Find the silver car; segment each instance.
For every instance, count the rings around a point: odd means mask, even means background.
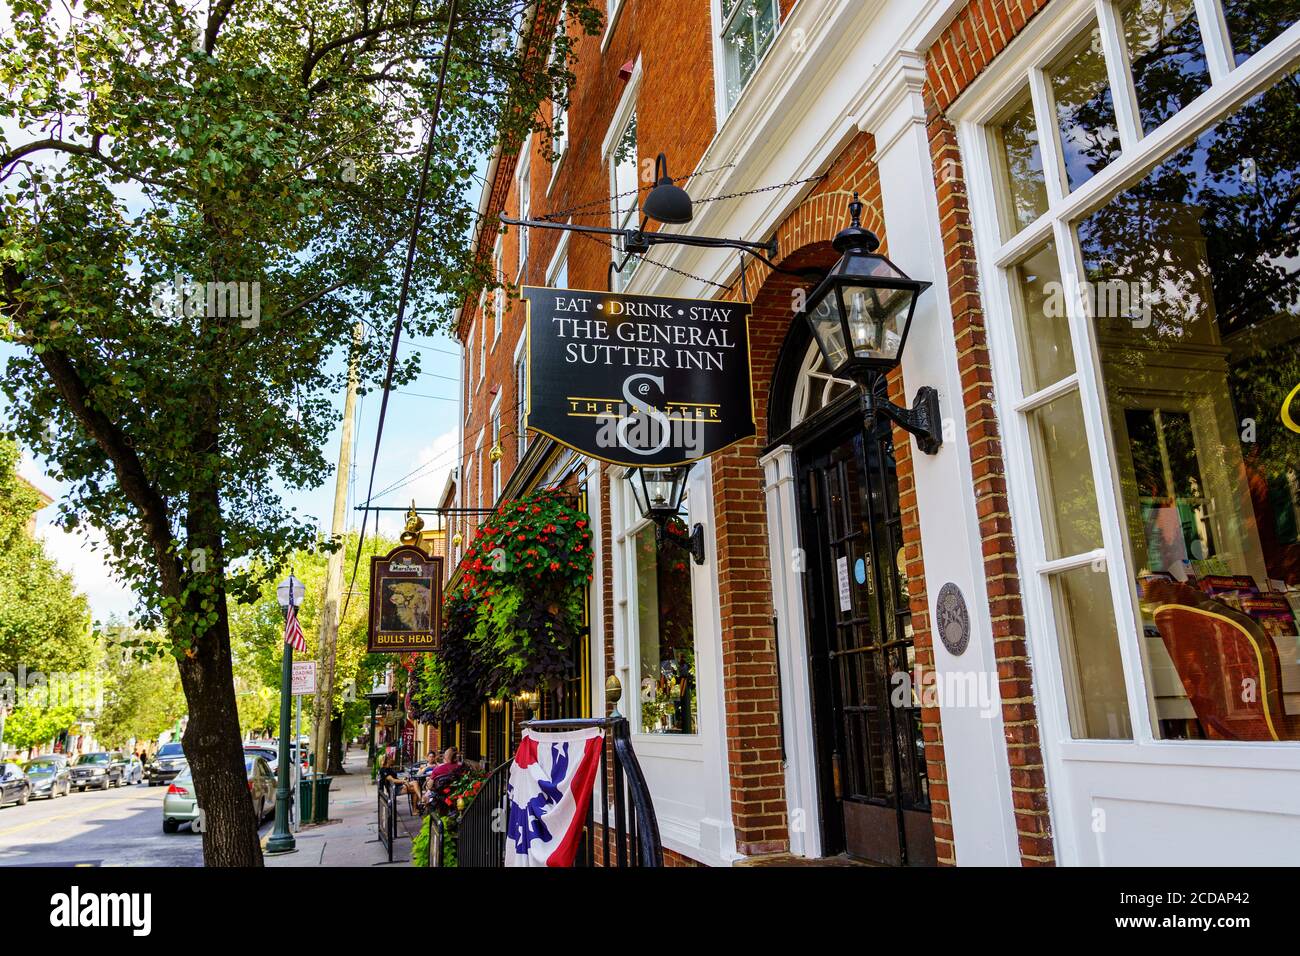
[[[189,823],[193,831],[195,822],[201,818],[201,811],[197,804],[197,794],[193,782],[191,769],[187,765],[173,780],[164,797],[163,808],[163,832],[175,834],[183,823]],[[264,759],[258,756],[246,755],[245,762],[247,781],[256,821],[259,826],[275,810],[276,788],[275,778]]]
[[[48,755],[34,758],[25,764],[24,769],[32,786],[32,796],[53,799],[61,795],[69,795],[72,787],[70,767],[67,758],[61,755]]]

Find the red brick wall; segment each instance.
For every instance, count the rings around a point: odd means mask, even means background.
[[[728,737],[733,809],[740,851],[747,854],[788,850],[778,723],[777,668],[762,474],[757,451],[766,446],[769,388],[778,355],[792,320],[792,290],[808,283],[753,261],[745,280],[754,302],[750,334],[758,436],[714,458],[714,473],[719,575],[722,604],[724,678],[727,691]],[[849,221],[848,202],[856,191],[865,205],[862,222],[885,241],[878,174],[873,160],[874,142],[864,133],[853,140],[833,163],[825,178],[777,229],[782,268],[827,267],[838,259],[829,242]],[[895,430],[895,448],[917,662],[926,667],[934,666],[911,458],[911,441],[905,433]],[[937,852],[941,863],[955,863],[938,708],[926,707],[922,716]],[[901,401],[904,388],[900,371],[891,378],[892,400]],[[740,282],[734,284],[732,296],[739,296]]]
[[[706,3],[663,4],[647,0],[625,0],[607,48],[601,52],[601,35],[577,37],[567,127],[569,146],[552,183],[552,166],[544,157],[540,134],[530,140],[530,199],[533,218],[572,209],[573,222],[609,226],[609,173],[601,147],[627,84],[617,76],[622,66],[641,57],[642,71],[637,97],[639,156],[642,172],[660,151],[667,153],[671,174],[681,177],[694,169],[715,133],[710,4]],[[465,424],[465,454],[462,476],[481,428],[490,435],[491,388],[500,388],[503,445],[502,484],[518,463],[514,412],[523,397],[515,392],[512,355],[523,325],[523,307],[511,288],[500,341],[492,343],[490,304],[479,317],[477,297],[465,302],[457,334],[463,343],[473,327],[473,381],[464,384],[473,395],[473,410]],[[606,289],[610,245],[594,237],[572,234],[567,248],[570,288]],[[518,153],[502,155],[495,172],[485,222],[494,222],[499,211],[518,216]],[[562,234],[553,230],[534,230],[529,239],[529,257],[522,283],[541,285]],[[518,229],[502,236],[502,259],[507,283],[514,284],[518,265]],[[490,326],[486,376],[480,384],[478,343],[484,321]],[[490,258],[499,231],[485,226],[479,238],[479,255]],[[485,506],[491,506],[486,437],[483,452]],[[462,488],[462,503],[472,507],[478,479]],[[552,27],[538,26],[539,35],[550,37]],[[680,69],[682,62],[691,62],[691,70]]]
[[[1048,0],[975,0],[963,9],[930,49],[927,60],[927,119],[965,408],[965,416],[983,548],[986,587],[991,612],[1020,853],[1023,865],[1052,865],[1055,858],[1018,575],[997,418],[964,173],[954,130],[943,112]]]

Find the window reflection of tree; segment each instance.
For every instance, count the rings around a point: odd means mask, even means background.
[[[1278,413],[1284,398],[1300,379],[1300,323],[1295,322],[1300,310],[1300,228],[1297,223],[1300,181],[1300,74],[1292,73],[1252,99],[1153,170],[1146,178],[1079,225],[1086,278],[1095,285],[1110,281],[1145,282],[1152,298],[1149,326],[1134,325],[1135,316],[1097,316],[1100,333],[1128,325],[1135,349],[1106,354],[1107,366],[1122,362],[1133,371],[1158,360],[1159,353],[1191,343],[1229,346],[1229,388],[1240,420],[1253,418],[1258,431],[1245,450],[1253,465],[1273,477],[1300,466],[1300,443],[1287,440]]]

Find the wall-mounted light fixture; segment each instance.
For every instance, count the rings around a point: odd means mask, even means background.
[[[931,284],[910,278],[884,256],[876,252],[880,240],[859,222],[863,206],[855,193],[849,206],[852,224],[839,232],[832,242],[841,257],[807,299],[805,314],[830,376],[851,379],[860,385],[864,415],[870,423],[881,414],[916,436],[918,446],[925,454],[935,454],[943,443],[937,390],[925,385],[917,391],[912,409],[898,407],[877,394],[885,374],[900,363],[918,298]]]
[[[691,464],[671,467],[643,467],[630,470],[627,476],[642,515],[652,521],[656,527],[656,541],[661,547],[665,541],[672,542],[690,553],[696,564],[703,564],[705,559],[704,528],[697,522],[689,535],[678,532],[669,524],[678,517],[685,491],[687,478]]]

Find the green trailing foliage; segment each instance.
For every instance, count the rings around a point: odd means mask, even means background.
[[[446,596],[441,644],[435,655],[422,661],[417,673],[416,705],[434,719],[454,721],[476,713],[486,696],[508,697],[522,691],[541,688],[568,675],[572,667],[572,650],[584,627],[586,592],[592,573],[593,556],[589,515],[571,506],[569,498],[560,492],[545,490],[502,503],[476,533],[464,556],[457,588]]]

